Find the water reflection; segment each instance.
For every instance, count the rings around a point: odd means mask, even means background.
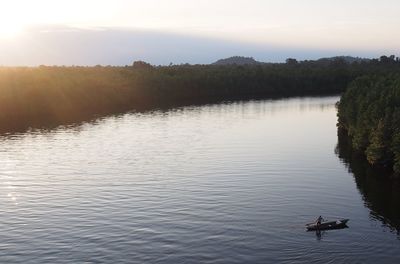
[[[388,227],[393,231],[400,235],[400,184],[399,180],[391,179],[389,171],[382,168],[372,168],[367,162],[364,157],[359,154],[352,151],[348,138],[340,131],[338,131],[338,143],[336,147],[335,152],[348,169],[354,176],[357,187],[363,198],[365,204],[370,210],[370,214],[371,218],[379,220],[383,225]]]
[[[235,113],[239,116],[246,118],[254,116],[263,116],[268,115],[273,116],[284,111],[306,112],[314,110],[327,111],[331,109],[333,104],[337,101],[338,96],[328,96],[326,97],[304,97],[265,99],[226,101],[210,104],[195,105],[178,107],[161,108],[143,111],[135,111],[123,113],[119,113],[63,125],[34,128],[9,132],[2,132],[0,129],[0,141],[12,141],[17,140],[26,136],[43,135],[50,135],[59,132],[79,133],[88,129],[88,127],[120,122],[122,120],[133,115],[138,118],[150,118],[154,116],[165,118],[178,115],[186,116],[188,113],[199,112],[204,115],[221,115]]]
[[[311,230],[306,232],[315,232],[316,238],[319,241],[323,239],[323,237],[328,233],[326,232],[337,231],[337,230],[346,229],[350,227],[346,224],[345,225],[336,227],[323,230]]]
[[[371,225],[381,222],[369,219],[369,209],[363,205],[358,191],[352,179],[332,151],[337,142],[335,104],[337,97],[325,98],[299,98],[288,100],[237,102],[218,105],[195,106],[159,111],[112,116],[89,123],[46,131],[37,131],[0,137],[0,202],[2,206],[0,221],[1,244],[0,263],[83,263],[88,262],[115,263],[128,263],[133,260],[142,263],[361,263],[398,263],[400,246],[396,235]],[[332,219],[351,218],[350,229],[307,234],[303,223],[320,214]]]

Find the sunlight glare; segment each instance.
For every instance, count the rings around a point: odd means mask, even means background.
[[[15,37],[17,35],[22,31],[23,27],[23,21],[20,17],[24,17],[18,14],[22,12],[16,12],[18,11],[18,7],[16,3],[5,1],[1,1],[0,4],[0,39],[6,39]]]
[[[12,38],[18,35],[22,31],[22,27],[18,25],[13,24],[9,24],[2,22],[0,22],[0,39],[7,39]]]

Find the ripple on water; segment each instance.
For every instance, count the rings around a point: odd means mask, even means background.
[[[207,263],[397,263],[400,246],[397,235],[383,225],[379,217],[371,217],[370,211],[365,205],[352,177],[334,153],[336,142],[336,114],[334,105],[338,97],[256,101],[183,108],[164,112],[134,113],[104,119],[74,127],[63,127],[50,131],[39,131],[0,138],[0,186],[1,194],[0,229],[2,236],[0,243],[0,262],[5,263]],[[325,216],[351,218],[349,229],[321,233],[305,232],[304,224],[321,214]]]

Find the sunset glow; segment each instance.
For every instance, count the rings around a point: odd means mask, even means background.
[[[48,49],[56,58],[61,58],[65,53],[52,50],[48,46],[58,40],[61,44],[53,44],[58,48],[75,50],[67,43],[83,47],[76,42],[70,43],[68,34],[57,34],[61,31],[86,30],[78,36],[70,37],[76,41],[92,35],[93,31],[101,29],[106,40],[118,34],[118,48],[128,47],[144,34],[158,34],[148,39],[157,39],[158,45],[141,44],[133,49],[135,54],[128,53],[123,56],[137,56],[155,63],[170,63],[172,58],[153,58],[158,50],[165,48],[165,43],[172,43],[168,47],[183,43],[182,38],[189,39],[198,38],[195,43],[215,41],[209,46],[218,46],[220,41],[248,46],[225,55],[240,54],[257,57],[265,56],[258,52],[244,52],[248,50],[262,49],[272,52],[275,47],[293,51],[284,51],[288,55],[300,58],[311,57],[298,50],[310,50],[321,56],[336,54],[350,54],[370,57],[385,53],[395,53],[400,43],[400,36],[395,33],[400,26],[400,17],[397,13],[400,7],[400,2],[393,0],[380,1],[376,0],[333,1],[307,0],[302,1],[292,0],[273,1],[269,0],[212,0],[189,1],[185,0],[112,0],[78,0],[38,0],[34,1],[24,0],[0,0],[0,39],[8,39],[29,49],[33,44]],[[8,56],[0,63],[4,65],[34,64],[42,62],[59,64],[70,62],[63,59],[48,59],[49,54],[32,55],[28,53],[25,60],[21,61],[15,56]],[[177,61],[175,56],[174,62],[209,62],[217,56],[200,61],[191,55]],[[5,54],[19,53],[13,45],[3,46],[0,41],[0,48]],[[196,52],[196,47],[178,47],[176,52],[191,51]],[[269,56],[269,60],[274,61],[283,59]],[[38,33],[47,32],[45,38]],[[92,63],[109,63],[99,60]],[[40,61],[32,58],[40,55]],[[97,42],[88,45],[101,45]],[[212,52],[204,50],[204,54]],[[122,35],[121,29],[127,34]],[[114,49],[108,45],[110,51]],[[82,63],[78,61],[71,63]]]
[[[6,3],[0,2],[1,3],[0,10],[0,39],[6,39],[11,38],[19,34],[22,30],[24,26],[24,23],[28,24],[28,21],[24,21],[21,17],[15,17],[17,8],[16,7],[12,2],[8,2]]]

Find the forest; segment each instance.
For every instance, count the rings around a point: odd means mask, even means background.
[[[352,147],[351,140],[347,135],[346,131],[342,129],[338,129],[338,140],[335,152],[339,158],[353,175],[357,188],[362,196],[366,206],[371,209],[370,213],[373,218],[377,217],[384,218],[384,223],[391,227],[400,236],[400,182],[396,178],[392,179],[393,172],[392,168],[383,166],[371,166],[363,153],[356,150]]]
[[[400,73],[388,73],[386,74],[374,74],[357,78],[349,87],[342,96],[338,106],[338,125],[340,130],[349,137],[351,146],[356,152],[361,153],[365,156],[369,163],[376,167],[384,167],[391,168],[397,177],[400,173]]]
[[[0,132],[22,131],[32,128],[49,127],[83,121],[105,115],[130,111],[139,111],[157,109],[195,104],[214,103],[222,101],[270,98],[279,97],[339,94],[345,91],[349,83],[358,77],[372,74],[379,75],[397,72],[400,68],[400,60],[394,56],[383,56],[378,59],[349,61],[342,57],[312,61],[298,61],[290,58],[284,63],[262,63],[243,65],[232,64],[186,65],[154,66],[142,61],[136,61],[130,66],[115,67],[111,66],[77,67],[51,66],[27,67],[0,67]]]

